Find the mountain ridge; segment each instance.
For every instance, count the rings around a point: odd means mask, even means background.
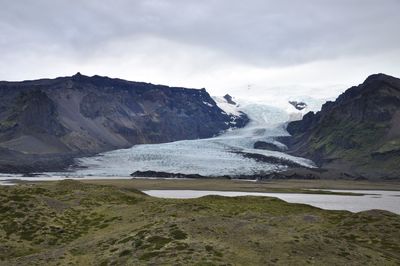
[[[400,172],[400,79],[380,73],[369,76],[362,84],[350,88],[340,95],[334,102],[329,101],[322,106],[321,111],[315,113],[311,112],[306,114],[302,120],[290,122],[287,127],[288,132],[293,136],[287,140],[290,148],[289,153],[312,159],[321,167],[339,169],[345,172],[347,171],[371,178],[399,178]]]
[[[0,81],[0,148],[7,154],[6,150],[16,153],[30,161],[32,154],[43,155],[53,154],[62,158],[67,154],[72,156],[93,154],[114,149],[127,148],[137,144],[159,143],[187,139],[205,138],[214,136],[232,127],[242,127],[249,121],[245,114],[235,117],[222,111],[205,89],[191,89],[140,82],[136,82],[97,76],[88,77],[78,73],[72,76],[17,82]],[[0,150],[0,169],[4,159]]]

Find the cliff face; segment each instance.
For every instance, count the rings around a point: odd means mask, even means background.
[[[135,144],[168,142],[185,139],[191,139],[211,137],[233,126],[240,127],[245,125],[249,119],[244,115],[234,119],[223,112],[205,90],[178,88],[128,81],[97,76],[89,77],[79,74],[69,77],[19,82],[0,82],[0,166],[2,162],[1,154],[19,154],[19,156],[36,154],[41,155],[90,154],[108,150],[130,147]],[[230,121],[236,121],[235,126]]]
[[[373,178],[400,178],[400,79],[382,74],[377,74],[369,77],[361,85],[350,88],[337,98],[335,102],[328,102],[324,104],[320,112],[306,114],[302,120],[289,123],[287,129],[293,137],[289,140],[290,152],[297,155],[313,159],[319,166],[338,169]]]

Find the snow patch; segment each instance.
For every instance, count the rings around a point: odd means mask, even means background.
[[[225,98],[217,96],[212,96],[213,100],[216,102],[217,106],[227,114],[229,115],[240,116],[241,114],[238,105],[234,105],[227,102]]]
[[[203,101],[203,105],[204,104],[210,107],[214,107],[214,105],[210,103]]]
[[[299,96],[295,98],[288,98],[286,104],[281,107],[284,109],[289,113],[290,117],[288,121],[290,121],[301,120],[303,116],[309,112],[316,112],[320,110],[322,106],[326,101],[326,99],[321,99],[315,98],[308,96]],[[300,110],[297,110],[293,105],[289,103],[290,101],[295,102],[303,102],[307,105],[304,109]]]

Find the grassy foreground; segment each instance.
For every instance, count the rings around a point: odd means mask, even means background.
[[[307,264],[324,265],[400,265],[400,216],[386,211],[371,211],[354,214],[346,211],[328,211],[301,204],[289,204],[275,198],[259,197],[247,197],[229,198],[214,196],[185,200],[152,198],[131,187],[93,184],[67,180],[63,181],[0,187],[0,265],[166,265],[303,265]]]

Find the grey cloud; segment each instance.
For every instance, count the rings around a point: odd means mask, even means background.
[[[144,36],[152,36],[180,43],[204,47],[247,64],[268,67],[291,65],[348,56],[364,56],[399,49],[400,35],[397,28],[400,23],[400,0],[342,0],[330,1],[326,0],[282,1],[252,0],[247,1],[227,0],[138,0],[134,1],[124,0],[103,1],[93,0],[70,1],[66,0],[26,0],[12,1],[2,0],[0,12],[0,53],[17,54],[26,50],[68,53],[75,57],[92,56],[93,52],[114,41],[126,38],[139,41]]]

